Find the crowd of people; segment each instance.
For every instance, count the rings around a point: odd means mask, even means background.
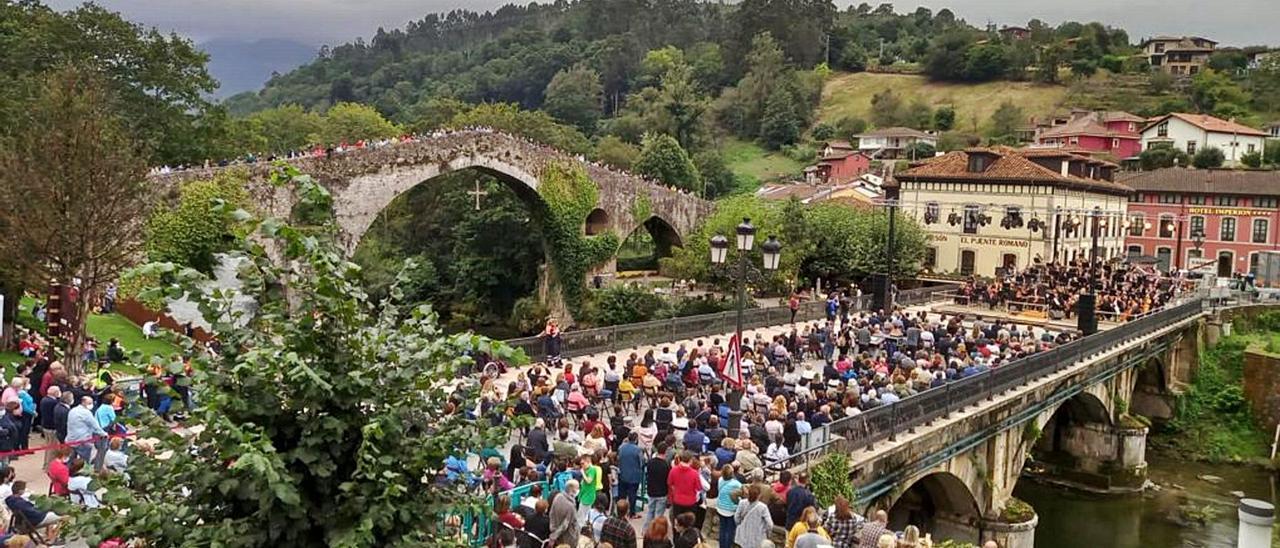
[[[550,363],[538,363],[498,382],[489,381],[475,416],[497,424],[522,416],[533,422],[505,452],[495,447],[481,455],[483,470],[469,471],[463,454],[453,458],[439,480],[483,490],[493,495],[500,524],[491,541],[498,546],[578,546],[579,535],[614,546],[678,547],[695,546],[704,539],[717,539],[720,546],[766,546],[775,525],[788,531],[778,548],[830,545],[843,548],[884,546],[880,537],[887,535],[894,548],[930,545],[913,526],[895,533],[887,530],[887,516],[872,515],[867,521],[849,511],[850,500],[819,508],[803,475],[792,477],[788,471],[810,446],[810,434],[826,425],[1007,364],[1019,358],[1063,344],[1074,336],[1000,321],[966,320],[958,316],[902,311],[861,313],[839,305],[841,297],[833,294],[831,320],[795,326],[776,337],[748,336],[741,348],[745,382],[739,391],[726,384],[720,373],[728,356],[727,341],[712,338],[646,352],[609,356],[602,362],[556,363],[560,342],[555,325],[545,332]],[[535,486],[524,500],[510,500],[511,489]]]
[[[99,506],[98,478],[105,474],[124,473],[129,463],[127,431],[120,419],[126,400],[124,387],[117,384],[108,369],[96,376],[72,374],[58,358],[57,351],[38,333],[31,331],[20,337],[19,350],[25,359],[0,396],[0,404],[7,411],[0,416],[0,498],[5,502],[0,508],[0,525],[17,524],[13,529],[0,534],[0,540],[34,538],[49,542],[57,537],[59,525],[65,517],[40,507],[30,499],[26,481],[15,481],[15,466],[20,459],[38,460],[50,483],[49,494],[66,498],[76,504],[89,508]],[[108,356],[121,350],[113,339],[108,349]]]
[[[295,160],[309,158],[326,158],[347,153],[407,144],[418,143],[428,139],[438,139],[457,133],[481,133],[496,134],[509,139],[519,140],[530,146],[536,147],[549,154],[565,154],[561,151],[519,135],[509,133],[489,127],[479,126],[434,131],[428,134],[408,134],[395,138],[358,140],[325,145],[317,144],[303,149],[291,150],[281,154],[267,153],[248,153],[238,157],[216,161],[208,160],[202,165],[156,166],[149,171],[153,175],[158,175],[185,171],[254,164],[279,160]],[[580,162],[628,176],[643,179],[646,183],[667,188],[672,191],[689,194],[687,190],[668,185],[660,181],[632,173],[621,171],[612,166],[589,159],[582,155],[576,155],[575,159]]]
[[[1139,265],[1121,261],[1095,262],[1081,259],[1065,263],[1043,263],[1038,261],[1022,271],[1008,271],[993,279],[976,279],[968,281],[957,291],[957,300],[964,304],[982,305],[993,309],[999,307],[1027,310],[1042,310],[1053,319],[1070,318],[1075,314],[1079,297],[1094,283],[1097,297],[1097,313],[1104,319],[1121,322],[1139,317],[1163,307],[1181,291],[1188,282],[1179,276],[1170,276],[1149,265]]]

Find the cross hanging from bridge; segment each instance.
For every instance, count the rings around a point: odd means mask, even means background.
[[[480,201],[482,197],[488,194],[488,192],[481,189],[480,183],[477,179],[475,182],[475,189],[466,193],[474,197],[475,201],[474,209],[479,212],[481,205]]]

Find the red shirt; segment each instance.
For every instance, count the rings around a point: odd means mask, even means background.
[[[668,475],[668,500],[672,505],[692,506],[698,503],[698,493],[701,488],[701,477],[697,470],[685,464],[681,463],[672,468]]]
[[[48,477],[52,480],[52,490],[55,495],[67,496],[70,492],[68,486],[70,477],[68,465],[63,461],[56,459],[50,462],[47,472]]]

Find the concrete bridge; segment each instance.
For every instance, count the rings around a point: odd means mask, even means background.
[[[850,475],[857,488],[856,508],[864,513],[883,508],[890,513],[891,525],[899,530],[909,522],[938,537],[974,541],[996,539],[1005,548],[1033,548],[1036,517],[1017,514],[1008,504],[1029,456],[1034,456],[1038,473],[1046,479],[1100,492],[1140,491],[1146,480],[1145,445],[1148,423],[1137,415],[1157,421],[1172,418],[1175,393],[1190,379],[1202,340],[1222,330],[1202,307],[1202,300],[1195,299],[1112,329],[1006,365],[828,425],[829,440],[799,459],[833,451],[850,454]]]
[[[614,232],[621,241],[642,226],[653,235],[660,254],[682,245],[695,226],[714,209],[713,203],[632,175],[601,166],[524,139],[488,130],[466,130],[434,134],[409,142],[324,156],[294,159],[288,162],[318,181],[332,193],[341,244],[350,255],[379,213],[400,195],[443,174],[466,169],[475,169],[501,180],[535,210],[546,205],[539,191],[541,173],[554,162],[580,166],[599,189],[596,207],[581,220],[583,233],[588,236]],[[251,194],[262,213],[281,218],[289,217],[298,201],[292,189],[273,186],[269,182],[274,169],[270,161],[247,165],[183,171],[150,176],[155,183],[174,188],[183,181],[208,179],[225,170],[244,170],[249,178]],[[597,266],[594,273],[615,271],[616,260]]]

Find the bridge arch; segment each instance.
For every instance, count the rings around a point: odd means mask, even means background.
[[[636,221],[623,236],[625,238],[619,256],[619,270],[658,270],[658,259],[672,256],[672,248],[683,247],[683,236],[668,220],[657,214],[652,214],[647,217]],[[644,250],[650,254],[646,257],[635,256]]]
[[[1170,371],[1166,360],[1159,357],[1152,357],[1133,371],[1134,376],[1131,392],[1127,395],[1128,409],[1130,414],[1143,416],[1153,421],[1164,422],[1174,417],[1176,398],[1173,392]]]
[[[891,502],[888,508],[891,529],[900,530],[907,525],[916,525],[924,533],[932,533],[935,537],[950,538],[960,526],[976,522],[981,516],[980,505],[974,493],[963,479],[949,472],[934,472],[917,479]]]
[[[540,207],[546,204],[537,191],[539,184],[537,177],[523,167],[499,157],[482,154],[463,154],[442,163],[425,163],[414,165],[390,167],[379,171],[355,176],[350,179],[346,188],[334,195],[334,210],[348,253],[354,252],[357,245],[377,217],[393,200],[421,184],[429,184],[434,179],[445,174],[470,169],[492,176],[509,188],[531,207]]]
[[[584,230],[586,235],[590,236],[600,234],[609,230],[611,221],[608,212],[601,208],[595,208],[590,212],[585,221],[585,225]]]

